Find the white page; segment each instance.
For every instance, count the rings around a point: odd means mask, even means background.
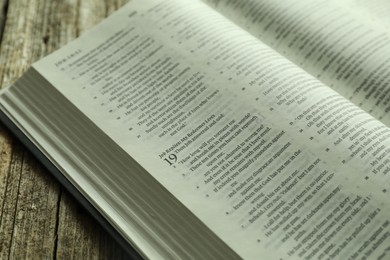
[[[385,27],[390,27],[390,2],[387,0],[344,0],[345,4],[351,8],[362,13],[364,15],[368,15],[373,21],[383,23]]]
[[[220,12],[256,37],[260,39],[283,55],[363,109],[389,126],[390,118],[388,111],[390,111],[390,89],[388,85],[390,70],[390,36],[388,30],[380,24],[373,22],[367,15],[350,8],[345,1],[330,0],[293,0],[289,1],[277,0],[251,0],[243,2],[236,0],[224,0],[214,1],[210,0],[211,5]]]
[[[389,159],[389,129],[363,112],[247,33],[237,28],[199,2],[157,1],[134,1],[94,31],[34,65],[49,81],[189,208],[243,258],[247,259],[321,256],[345,257],[364,254],[378,256],[385,251],[389,212],[387,205],[382,205],[389,186],[386,163]]]

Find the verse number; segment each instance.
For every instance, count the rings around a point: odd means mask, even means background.
[[[177,160],[177,156],[175,154],[171,154],[166,158],[163,160],[166,161],[170,166],[174,164]]]

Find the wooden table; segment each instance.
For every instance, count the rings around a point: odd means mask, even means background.
[[[32,156],[4,127],[0,124],[0,259],[126,259],[124,252],[110,236],[100,226]],[[126,0],[0,0],[0,86],[4,88],[14,82],[29,66],[33,62],[57,49],[73,39],[124,4]]]

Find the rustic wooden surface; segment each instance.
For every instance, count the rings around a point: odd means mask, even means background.
[[[81,207],[5,128],[0,124],[0,259],[124,259],[125,255],[122,250],[100,226]],[[128,0],[0,0],[0,84],[2,88],[12,83],[28,68],[31,63],[57,49],[68,42],[124,4]]]

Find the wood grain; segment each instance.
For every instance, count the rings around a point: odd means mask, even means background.
[[[4,127],[0,125],[0,259],[122,259],[126,257],[122,250],[111,238],[25,149]],[[0,86],[3,88],[11,84],[35,61],[64,45],[103,19],[124,4],[127,0],[67,0],[60,1],[36,0],[0,0]]]
[[[0,0],[0,43],[1,41],[4,29],[6,13],[7,13],[8,4],[8,0]]]

